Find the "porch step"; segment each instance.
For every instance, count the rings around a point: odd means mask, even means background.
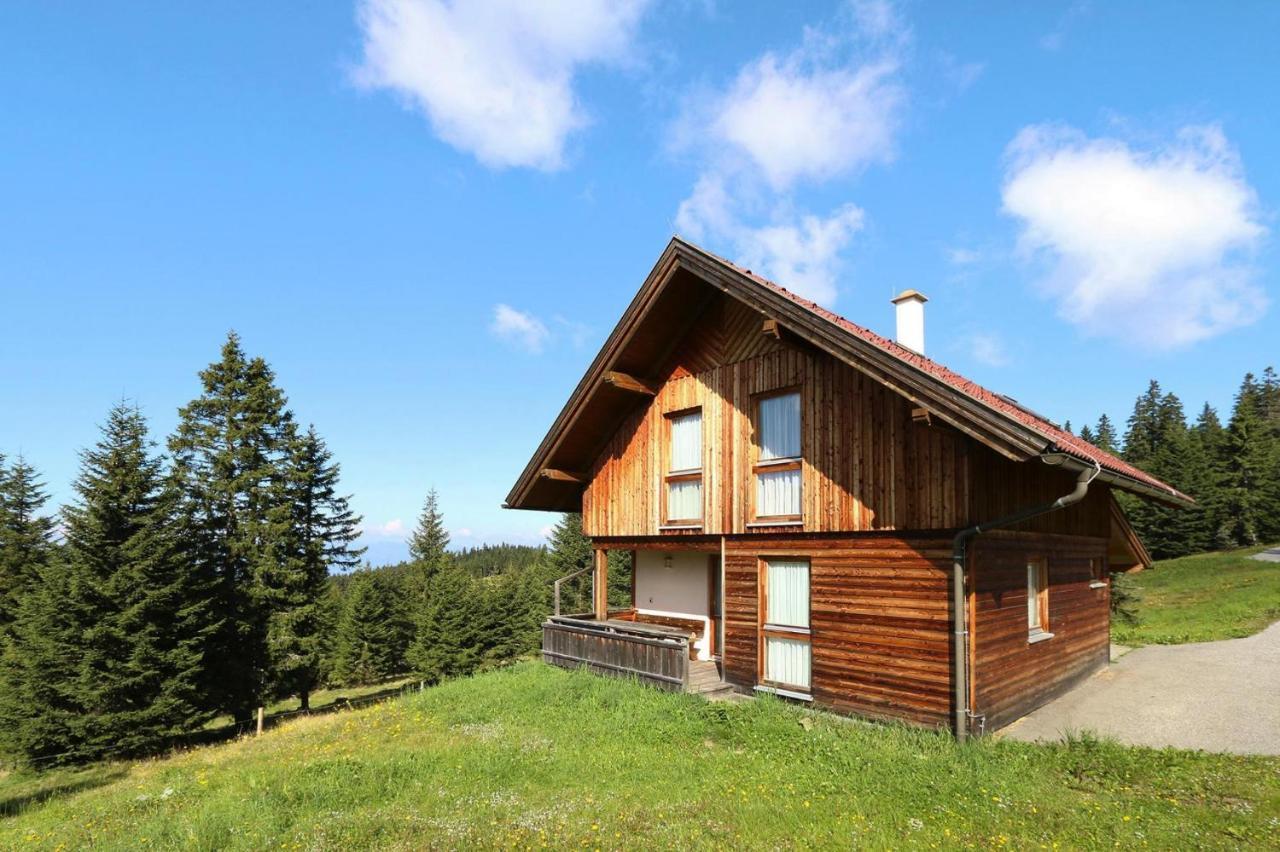
[[[691,693],[698,694],[711,698],[733,692],[733,687],[722,680],[717,663],[713,661],[691,661],[689,665],[689,673],[687,691]]]

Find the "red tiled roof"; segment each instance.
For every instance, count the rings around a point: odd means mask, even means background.
[[[1002,414],[1041,434],[1053,450],[1057,450],[1167,493],[1176,500],[1193,502],[1191,498],[1121,459],[1083,440],[1014,401],[990,390],[934,361],[824,308],[751,271],[713,254],[705,253],[736,271],[773,290],[847,332],[877,347],[989,408]]]

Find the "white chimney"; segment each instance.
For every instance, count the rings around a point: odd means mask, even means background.
[[[924,304],[928,299],[913,288],[902,292],[891,301],[896,307],[896,341],[901,345],[923,355],[925,351],[924,336]]]

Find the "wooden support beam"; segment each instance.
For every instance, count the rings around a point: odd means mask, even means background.
[[[541,477],[545,479],[575,483],[576,484],[585,484],[588,479],[586,474],[549,468],[544,468],[541,472]]]
[[[925,407],[914,407],[911,411],[911,415],[914,422],[918,423],[922,423],[926,425],[932,425],[930,412]]]
[[[764,319],[761,330],[764,335],[778,340],[782,340],[782,329],[777,319]]]
[[[605,373],[602,379],[605,384],[611,385],[622,390],[645,394],[652,396],[657,394],[658,388],[657,383],[635,377],[625,373],[614,371],[610,371]]]
[[[594,570],[593,594],[594,600],[592,604],[596,621],[605,621],[608,616],[608,554],[606,550],[597,548],[593,550]]]

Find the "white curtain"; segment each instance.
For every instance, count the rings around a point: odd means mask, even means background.
[[[786,638],[766,637],[765,642],[766,651],[764,676],[766,680],[775,683],[802,688],[806,690],[810,688],[811,674],[811,658],[810,643],[806,641]]]
[[[800,397],[798,393],[791,393],[762,399],[759,405],[760,460],[767,460],[801,457],[800,427]]]
[[[809,564],[805,561],[793,560],[769,560],[766,565],[766,585],[767,601],[766,624],[804,628],[809,628],[810,592]]]
[[[675,417],[671,421],[671,446],[670,471],[698,470],[702,468],[702,416],[700,411]]]
[[[667,514],[670,520],[700,520],[702,516],[702,484],[700,479],[669,482]]]
[[[758,517],[771,517],[801,514],[801,469],[780,471],[762,471],[757,476],[757,490],[756,513]]]
[[[1027,591],[1028,625],[1030,629],[1041,628],[1039,600],[1040,574],[1038,563],[1027,563]]]

